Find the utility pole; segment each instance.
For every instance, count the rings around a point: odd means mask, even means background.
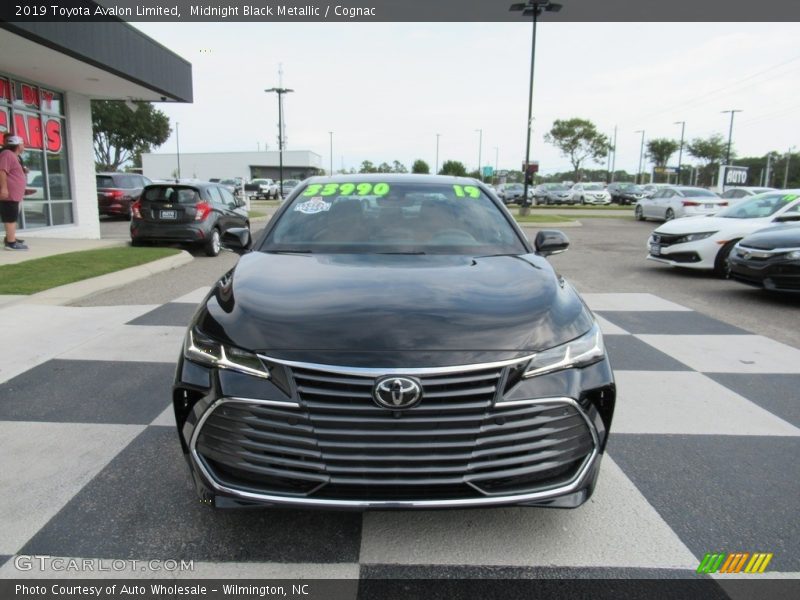
[[[181,177],[180,154],[179,135],[179,122],[176,121],[176,138],[177,160],[177,179],[179,180]]]
[[[611,175],[610,180],[612,184],[614,182],[615,172],[615,168],[617,145],[617,127],[616,124],[614,128],[613,149],[612,153]]]
[[[682,152],[684,144],[685,125],[685,121],[680,121],[673,124],[682,124],[681,133],[681,138],[679,150],[678,171],[678,182],[679,186],[682,182],[681,180],[682,170]]]
[[[278,104],[279,120],[278,124],[279,160],[279,194],[282,195],[283,185],[283,155],[284,139],[283,132],[282,99],[283,95],[294,91],[295,90],[279,87],[263,90],[268,93],[275,92],[278,97]]]
[[[771,173],[771,153],[767,153],[767,161],[764,179],[763,183],[764,187],[771,187],[770,183]]]
[[[789,164],[790,165],[791,154],[795,147],[791,146],[787,152],[786,159],[785,172],[783,185],[783,189],[786,189],[788,186]]]
[[[440,133],[436,133],[436,148],[435,169],[434,174],[438,174],[439,166],[439,139],[441,135]]]
[[[730,160],[732,141],[733,122],[735,113],[744,111],[737,109],[733,109],[731,110],[721,111],[722,114],[729,113],[731,114],[728,142],[726,156],[726,165],[730,165]]]
[[[483,180],[481,168],[482,142],[482,129],[477,129],[474,131],[479,132],[479,140],[478,163],[478,177],[481,181]]]
[[[642,165],[643,155],[643,151],[645,134],[645,130],[636,130],[635,133],[640,133],[642,134],[641,138],[641,142],[639,162],[639,167],[638,167],[636,183],[641,184]]]

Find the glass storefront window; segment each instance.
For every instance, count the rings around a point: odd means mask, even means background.
[[[50,204],[52,215],[52,225],[64,225],[73,223],[73,208],[71,202],[54,202]]]
[[[63,147],[60,152],[56,153],[47,152],[47,166],[49,190],[49,198],[52,200],[66,200],[71,198],[69,176],[66,153]]]

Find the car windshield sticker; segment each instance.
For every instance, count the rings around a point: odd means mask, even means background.
[[[798,195],[793,195],[789,194],[782,197],[783,202],[790,202],[798,198]]]
[[[467,186],[453,185],[453,189],[457,197],[463,197],[468,196],[471,198],[476,198],[480,197],[480,189],[475,186]]]
[[[328,211],[331,207],[331,203],[325,202],[321,196],[316,196],[305,202],[295,205],[294,211],[303,213],[304,214],[315,214]]]
[[[391,189],[388,183],[371,183],[363,182],[361,183],[339,183],[317,184],[310,184],[303,193],[303,196],[330,196],[337,195],[346,196],[355,195],[362,196],[373,195],[379,197],[387,195]]]

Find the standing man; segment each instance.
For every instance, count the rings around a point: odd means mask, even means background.
[[[23,138],[12,135],[6,137],[5,144],[0,152],[0,212],[5,230],[5,241],[4,246],[6,250],[27,250],[28,248],[22,241],[16,238],[16,225],[22,200],[24,195],[27,181],[20,157],[24,150]]]

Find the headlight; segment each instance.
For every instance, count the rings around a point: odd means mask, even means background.
[[[700,240],[705,239],[717,233],[715,230],[711,232],[705,232],[689,234],[681,237],[676,240],[675,243],[684,243],[696,241]]]
[[[232,370],[257,377],[269,379],[271,375],[256,354],[235,347],[222,344],[201,333],[195,328],[187,333],[184,343],[184,357],[188,359],[208,366]]]
[[[794,250],[792,251],[787,253],[783,256],[788,260],[800,260],[800,250]]]
[[[599,327],[596,323],[589,331],[581,337],[559,346],[537,353],[528,365],[524,377],[530,377],[574,367],[584,367],[597,362],[605,358],[605,350],[602,335]]]

